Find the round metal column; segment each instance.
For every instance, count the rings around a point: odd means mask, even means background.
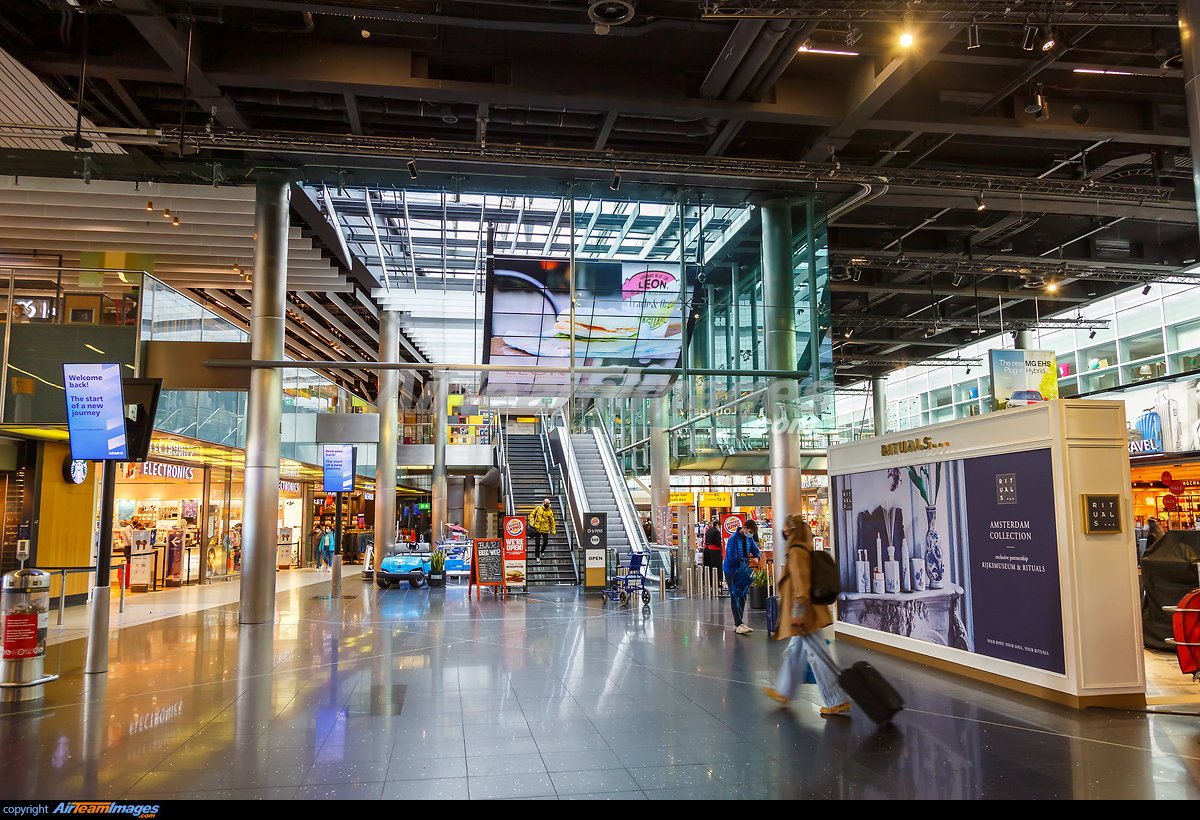
[[[395,548],[396,510],[396,484],[398,453],[399,417],[398,401],[400,376],[396,370],[380,370],[378,377],[379,442],[377,452],[375,515],[374,519],[375,541],[373,553],[373,572],[380,571],[382,558]],[[380,362],[399,362],[399,312],[386,310],[380,313],[379,349],[378,354]]]
[[[448,431],[448,384],[445,377],[440,377],[435,381],[433,404],[431,410],[433,425],[433,458],[431,512],[433,540],[439,541],[443,538],[447,512],[447,477],[446,450]]]
[[[791,250],[792,240],[791,206],[787,200],[775,199],[764,203],[760,210],[762,226],[763,310],[765,338],[766,369],[771,370],[795,370],[797,362],[796,341],[796,313],[794,299],[794,279]],[[772,513],[775,533],[782,533],[782,523],[788,514],[802,514],[800,434],[791,419],[798,418],[795,402],[799,399],[799,383],[792,379],[772,379],[767,397],[768,417],[771,425],[770,442],[770,462],[772,486]],[[781,535],[776,535],[778,555],[783,555]]]
[[[883,436],[887,431],[887,398],[886,389],[887,379],[883,376],[874,376],[872,380],[872,392],[874,423],[874,432],[876,436]]]
[[[253,368],[251,374],[246,417],[246,442],[243,491],[243,539],[240,586],[239,623],[273,623],[275,615],[275,591],[278,527],[280,435],[282,404],[282,373],[278,368]],[[271,176],[260,178],[256,183],[255,240],[250,333],[252,359],[279,361],[285,357],[284,340],[290,191],[286,178]]]

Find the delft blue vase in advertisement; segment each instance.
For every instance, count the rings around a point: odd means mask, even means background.
[[[925,542],[925,569],[929,589],[941,589],[945,569],[939,534],[936,527],[937,507],[927,507],[927,532]]]

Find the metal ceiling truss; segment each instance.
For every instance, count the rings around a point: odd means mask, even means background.
[[[706,18],[752,18],[761,17],[859,23],[900,23],[908,19],[915,23],[966,23],[1023,25],[1027,22],[1108,26],[1176,26],[1178,22],[1177,3],[1097,2],[1058,2],[1007,0],[939,0],[923,3],[906,0],[846,0],[835,4],[820,0],[709,0],[703,4],[702,16]]]
[[[1165,187],[1107,184],[1100,181],[1088,187],[1086,197],[1080,197],[1078,181],[1031,177],[1007,177],[973,173],[848,167],[834,164],[571,149],[489,143],[485,146],[458,142],[385,137],[274,131],[213,131],[188,127],[184,141],[201,149],[295,155],[299,154],[353,156],[452,163],[460,165],[506,165],[600,172],[606,178],[618,167],[625,176],[631,173],[679,179],[705,177],[722,180],[767,180],[790,183],[880,183],[915,188],[978,191],[1118,202],[1163,203],[1171,197],[1174,189]],[[175,145],[180,139],[177,125],[161,129],[163,145]]]
[[[1108,329],[1111,322],[1107,319],[1065,318],[1031,318],[979,319],[972,317],[948,318],[887,317],[879,316],[836,314],[834,318],[834,328],[907,328],[944,330],[949,329],[973,329],[980,328],[985,331],[1004,331],[1069,328],[1078,329]],[[897,340],[897,344],[921,344],[920,340]]]
[[[841,369],[864,366],[890,366],[897,365],[906,367],[913,366],[919,367],[976,366],[982,364],[982,359],[978,357],[939,357],[923,358],[859,355],[835,356],[835,366]],[[838,388],[837,393],[843,392]]]
[[[926,275],[939,274],[1019,277],[1034,280],[1088,280],[1134,284],[1151,282],[1190,285],[1200,285],[1200,273],[1189,273],[1176,269],[1157,271],[1145,267],[1133,268],[1112,267],[1082,260],[1044,261],[997,259],[938,259],[908,256],[903,254],[889,255],[866,253],[835,252],[830,254],[829,263],[831,268],[845,267],[849,270],[868,269],[896,272],[912,272]],[[1015,291],[1007,295],[1015,297],[1038,295],[1033,288],[1025,294]],[[962,296],[972,296],[968,284],[964,282]]]

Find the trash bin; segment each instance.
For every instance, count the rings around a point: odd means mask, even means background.
[[[44,660],[48,627],[50,582],[51,573],[30,567],[5,574],[0,585],[0,701],[5,702],[32,700],[42,697],[44,683],[57,679],[58,675],[44,676]]]

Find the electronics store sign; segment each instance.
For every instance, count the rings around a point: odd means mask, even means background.
[[[193,481],[195,477],[195,468],[190,466],[148,461],[139,465],[139,477],[144,478],[150,478],[189,481]]]

